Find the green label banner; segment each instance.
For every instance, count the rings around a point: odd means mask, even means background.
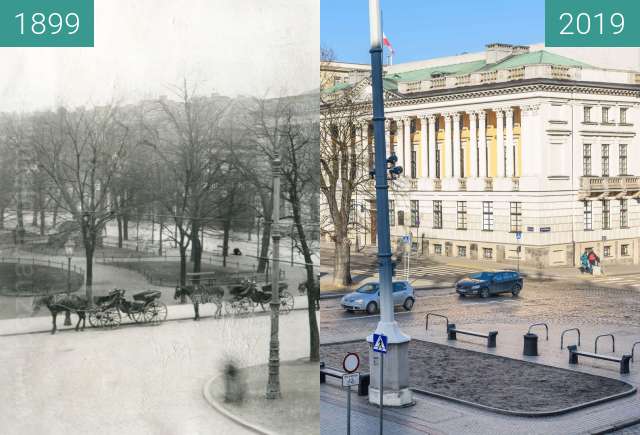
[[[94,47],[94,0],[0,0],[0,46],[5,47]]]
[[[545,0],[545,45],[552,47],[640,47],[640,0]]]

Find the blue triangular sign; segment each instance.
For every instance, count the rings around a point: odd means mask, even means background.
[[[387,352],[387,337],[383,335],[374,334],[373,341],[373,348],[374,352],[385,353]]]

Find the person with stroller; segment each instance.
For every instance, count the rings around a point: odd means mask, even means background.
[[[581,268],[580,266],[581,273],[591,273],[591,271],[588,256],[589,258],[589,254],[587,249],[585,249],[580,258],[580,260]]]
[[[598,266],[599,268],[600,262],[600,258],[596,255],[595,251],[591,250],[588,255],[589,271],[592,275],[594,272],[594,267]]]

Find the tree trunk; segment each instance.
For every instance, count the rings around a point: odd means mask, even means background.
[[[5,209],[6,208],[2,207],[0,209],[0,229],[4,229],[4,223]]]
[[[93,305],[93,297],[92,286],[93,272],[92,265],[93,267],[94,243],[88,239],[85,244],[86,270],[86,278],[85,282],[86,290],[86,297],[90,304]]]
[[[336,232],[336,238],[334,244],[334,274],[333,281],[335,285],[346,286],[352,284],[352,280],[350,272],[350,241],[346,235],[343,235]]]
[[[197,273],[201,272],[201,265],[202,249],[199,237],[199,232],[200,230],[197,223],[194,220],[192,223],[191,236],[192,250],[193,272]],[[198,285],[199,279],[197,276],[193,283]]]
[[[163,255],[163,225],[162,221],[160,221],[159,226],[159,242],[158,255],[161,256]]]
[[[38,225],[38,213],[37,201],[35,197],[34,197],[32,205],[32,226],[37,227]]]
[[[316,315],[316,308],[319,298],[319,281],[316,286],[316,280],[314,274],[314,268],[310,250],[307,241],[306,234],[303,227],[299,201],[292,201],[293,217],[298,236],[301,251],[305,260],[307,294],[308,306],[308,316],[310,336],[309,335],[310,347],[309,360],[315,362],[319,361],[319,330]]]
[[[229,220],[225,220],[223,224],[223,245],[222,249],[223,263],[223,267],[226,267],[228,253],[229,243],[229,236],[231,223]]]
[[[118,214],[116,218],[118,231],[118,245],[117,243],[118,248],[122,248],[123,246],[123,235],[122,218],[120,214]]]
[[[45,217],[45,211],[44,207],[41,207],[40,210],[40,235],[43,236],[45,235],[46,226]]]
[[[129,218],[127,214],[123,214],[122,217],[123,236],[123,240],[127,241],[129,240],[128,227],[129,222]]]
[[[52,226],[55,227],[57,223],[58,213],[58,205],[56,204],[54,204],[52,222]]]
[[[186,285],[187,262],[187,247],[185,247],[182,243],[179,247],[180,259],[180,285],[182,286]]]

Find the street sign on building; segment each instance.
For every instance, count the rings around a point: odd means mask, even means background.
[[[521,240],[522,238],[522,233],[521,231],[517,231],[515,234],[517,240]]]

